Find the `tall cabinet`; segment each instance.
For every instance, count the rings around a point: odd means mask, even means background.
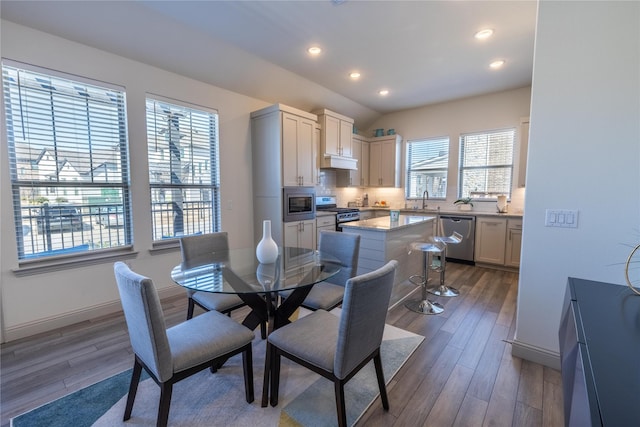
[[[317,142],[317,116],[282,104],[277,104],[251,113],[253,187],[254,197],[254,240],[257,245],[262,236],[262,220],[272,220],[272,236],[279,246],[299,246],[315,249],[315,220],[283,223],[283,186],[314,186],[317,178],[317,152],[313,144]]]

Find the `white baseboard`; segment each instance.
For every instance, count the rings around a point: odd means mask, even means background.
[[[534,362],[560,371],[561,366],[559,353],[547,350],[514,340],[512,343],[512,348],[511,355]]]
[[[116,300],[110,302],[101,304],[62,314],[18,325],[5,330],[3,338],[7,342],[47,332],[81,322],[122,311],[120,300]],[[157,291],[161,300],[162,299],[182,294],[186,296],[184,288],[176,286],[171,286]]]

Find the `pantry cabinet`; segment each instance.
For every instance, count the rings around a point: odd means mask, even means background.
[[[522,220],[514,218],[484,217],[476,217],[475,262],[491,264],[500,266],[518,268],[520,264],[520,257],[522,233]]]
[[[251,113],[252,164],[253,186],[253,231],[256,244],[262,237],[262,220],[270,220],[272,224],[272,236],[278,245],[282,247],[284,240],[283,205],[283,187],[292,186],[315,186],[318,170],[317,151],[313,145],[317,140],[318,125],[316,115],[281,104],[273,105]],[[308,248],[313,248],[315,233],[314,224],[306,229],[314,230],[306,244]]]
[[[401,159],[401,144],[402,138],[398,135],[391,135],[370,139],[369,150],[370,150],[369,157],[370,164],[369,183],[369,187],[400,187]]]

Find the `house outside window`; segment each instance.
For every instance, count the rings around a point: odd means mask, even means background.
[[[220,231],[220,196],[218,130],[218,116],[217,111],[155,96],[148,96],[146,102],[147,131],[153,241],[157,242],[168,239],[178,238],[185,235],[202,234]]]
[[[441,137],[439,138],[433,138],[409,141],[408,140],[407,147],[406,187],[405,191],[407,199],[415,199],[422,198],[425,191],[427,191],[430,199],[446,199],[448,163],[449,153],[449,137]]]
[[[21,261],[61,255],[77,255],[100,249],[117,248],[132,245],[132,233],[130,217],[130,182],[125,107],[125,94],[122,88],[9,61],[3,61],[3,91],[11,184],[18,257]]]
[[[461,135],[460,141],[460,161],[459,170],[460,176],[459,180],[458,197],[469,197],[473,199],[496,199],[498,195],[505,195],[510,199],[511,193],[513,170],[513,157],[515,133],[514,129],[501,130]]]

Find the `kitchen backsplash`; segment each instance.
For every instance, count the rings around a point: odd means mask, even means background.
[[[336,185],[336,171],[331,169],[320,169],[320,184],[316,186],[316,191],[317,195],[335,195],[337,198],[337,203],[339,207],[347,207],[349,202],[353,202],[358,198],[363,199],[365,193],[368,193],[369,206],[373,206],[377,202],[385,201],[391,208],[401,209],[404,208],[422,207],[422,200],[406,200],[404,194],[404,188],[380,188],[374,187],[364,188],[338,188]],[[523,213],[525,188],[517,188],[512,193],[511,199],[508,204],[509,213],[514,213],[518,214]],[[474,201],[473,211],[482,212],[496,212],[496,201]],[[456,210],[457,208],[453,203],[454,199],[450,200],[429,200],[427,203],[429,208],[435,208],[439,207],[443,210]]]

